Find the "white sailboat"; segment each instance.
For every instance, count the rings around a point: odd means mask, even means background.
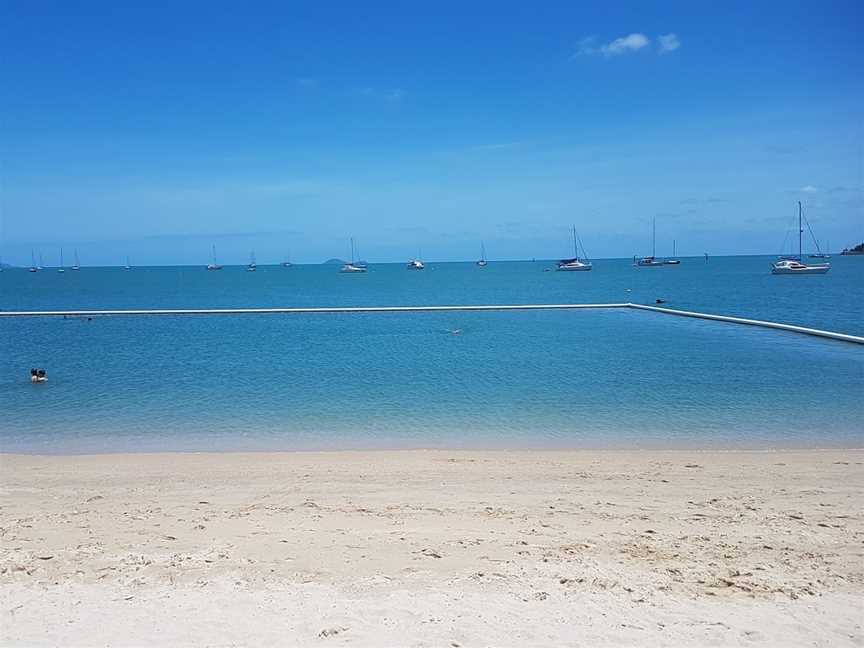
[[[217,263],[216,258],[216,254],[215,245],[212,245],[212,261],[205,267],[209,271],[221,270],[222,266]]]
[[[29,272],[34,273],[38,272],[41,268],[36,264],[35,257],[35,253],[32,249],[31,252],[31,265],[29,269]]]
[[[421,270],[425,269],[425,265],[421,259],[422,257],[422,250],[418,250],[418,257],[409,261],[406,265],[406,268],[410,270]]]
[[[350,274],[363,273],[367,273],[367,268],[365,264],[359,264],[355,263],[355,248],[354,237],[350,238],[351,256],[351,262],[343,265],[340,270],[340,273]]]
[[[65,270],[63,258],[63,251],[61,247],[60,252],[60,264],[58,267],[57,272],[60,273],[65,273]]]
[[[652,222],[652,255],[638,259],[634,256],[634,266],[641,267],[662,267],[666,265],[663,261],[656,258],[656,217]]]
[[[247,267],[247,272],[255,272],[257,269],[257,265],[254,251],[250,251],[250,262]]]
[[[131,270],[131,266],[129,256],[127,255],[126,259],[126,263],[124,267],[124,270]]]
[[[803,236],[803,212],[800,200],[798,203],[799,210],[798,227],[799,249],[797,257],[789,257],[783,258],[772,264],[772,274],[783,275],[801,274],[802,275],[825,274],[830,270],[830,263],[816,264],[809,265],[804,263],[802,253],[803,244],[802,240]]]
[[[80,270],[80,265],[78,256],[77,249],[75,249],[74,252],[75,264],[70,268],[74,271],[76,271]]]
[[[673,253],[672,258],[668,258],[664,260],[664,265],[680,265],[680,260],[675,257],[677,257],[676,252],[676,242],[673,238]]]
[[[479,267],[486,267],[487,263],[485,251],[485,245],[481,241],[481,254],[480,259],[475,263]]]
[[[282,267],[289,268],[293,266],[293,264],[290,260],[290,250],[286,255],[285,259],[281,264]]]
[[[587,260],[587,255],[584,250],[584,245],[582,250],[584,256],[583,260],[579,258],[579,240],[574,225],[572,229],[574,252],[574,257],[560,260],[557,264],[556,271],[589,271],[593,269],[593,264]]]

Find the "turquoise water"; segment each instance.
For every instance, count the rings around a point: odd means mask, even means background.
[[[307,315],[0,319],[0,451],[65,453],[119,451],[438,447],[843,447],[864,446],[864,347],[786,333],[633,311]],[[506,262],[479,269],[472,264],[432,263],[425,272],[407,272],[401,264],[372,266],[368,275],[344,276],[331,266],[262,267],[254,274],[235,267],[212,273],[199,268],[84,269],[78,272],[6,270],[0,276],[0,307],[4,310],[70,308],[135,308],[603,302],[666,300],[670,307],[775,320],[864,335],[864,258],[834,258],[829,275],[806,277],[770,276],[768,257],[685,259],[680,267],[634,269],[627,260],[600,260],[592,273],[543,272],[549,263]],[[50,382],[33,386],[27,380],[31,365],[48,368]]]

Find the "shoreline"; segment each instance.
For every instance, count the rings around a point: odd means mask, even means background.
[[[148,450],[60,452],[53,453],[43,452],[0,451],[0,463],[5,459],[41,459],[131,457],[207,456],[220,457],[230,456],[299,455],[315,455],[328,456],[369,454],[374,455],[426,453],[539,454],[580,454],[616,455],[633,453],[664,454],[679,454],[686,453],[727,455],[734,454],[811,453],[864,452],[864,445],[809,447],[805,446],[747,447],[682,446],[649,445],[641,446],[623,445],[618,446],[542,447],[496,446],[426,447],[371,447],[268,449],[250,449],[164,450],[158,451]]]
[[[0,454],[0,642],[4,645],[307,645],[317,642],[357,646],[723,645],[858,646],[862,643],[864,449],[786,450],[428,450],[60,455]]]

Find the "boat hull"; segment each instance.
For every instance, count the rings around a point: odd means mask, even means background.
[[[810,266],[812,267],[798,268],[778,268],[776,267],[772,268],[772,274],[779,275],[810,275],[825,274],[830,270],[830,266]]]

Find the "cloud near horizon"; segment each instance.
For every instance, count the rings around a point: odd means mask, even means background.
[[[635,32],[622,37],[617,38],[607,43],[597,43],[594,36],[583,38],[580,42],[575,56],[587,56],[600,54],[607,58],[644,50],[652,45],[652,40],[643,33]],[[657,37],[656,43],[657,51],[662,54],[674,51],[680,48],[680,40],[675,33],[668,33]]]

